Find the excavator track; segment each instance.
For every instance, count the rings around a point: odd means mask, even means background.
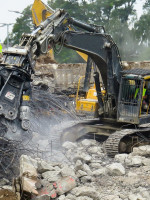
[[[143,132],[149,132],[150,130],[150,128],[144,128],[142,129],[125,129],[118,131],[115,132],[110,135],[109,138],[105,141],[104,146],[106,152],[109,157],[114,157],[115,155],[120,153],[119,150],[120,141],[125,137],[128,136],[130,136],[136,133]]]

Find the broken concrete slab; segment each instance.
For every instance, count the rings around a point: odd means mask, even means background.
[[[56,189],[57,187],[56,191],[58,195],[60,195],[64,194],[69,191],[76,187],[77,183],[76,185],[76,180],[73,178],[69,176],[67,177],[65,177],[60,180],[56,182]]]
[[[36,160],[31,158],[31,157],[26,155],[22,155],[20,158],[20,176],[23,176],[36,178],[37,176],[37,162]]]
[[[22,190],[25,192],[32,194],[38,195],[38,192],[36,188],[36,184],[35,186],[37,180],[35,179],[36,180],[28,178],[23,176],[22,179]]]

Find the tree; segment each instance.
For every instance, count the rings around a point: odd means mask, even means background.
[[[10,35],[10,42],[12,45],[17,44],[19,43],[19,39],[21,38],[22,33],[31,33],[31,32],[33,29],[32,19],[31,6],[27,6],[29,7],[26,7],[23,11],[21,16],[17,18],[16,22],[13,27],[12,33]]]
[[[150,52],[150,28],[149,30],[150,24],[150,0],[145,0],[145,3],[143,7],[144,12],[142,16],[141,16],[139,20],[137,20],[134,24],[134,34],[137,40],[138,40],[138,44],[139,58],[141,60],[149,60],[150,58],[149,54]]]
[[[139,43],[141,44],[145,44],[145,46],[150,47],[150,27],[149,29],[150,25],[150,10],[148,13],[144,14],[140,17],[139,21],[136,22],[134,26],[135,30],[136,37],[139,39]]]

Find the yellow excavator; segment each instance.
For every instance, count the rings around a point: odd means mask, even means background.
[[[83,78],[82,75],[79,79],[77,92],[76,97],[76,112],[81,115],[82,114],[88,114],[96,116],[98,111],[99,106],[98,101],[96,89],[95,85],[91,87],[86,88],[86,90],[83,97],[80,97],[79,94],[81,79],[85,78],[85,75]],[[33,5],[32,8],[32,15],[33,23],[35,26],[39,26],[41,23],[42,22],[54,13],[54,10],[46,5],[40,0],[35,0]],[[86,62],[88,62],[88,55],[79,51],[76,51],[83,59]],[[52,48],[49,52],[52,58],[54,59],[54,55],[53,50]],[[69,30],[73,30],[70,26],[69,28],[68,26]],[[92,62],[91,64],[90,60],[88,64],[92,65]],[[103,92],[105,92],[104,90]]]
[[[97,96],[99,108],[98,111],[98,119],[89,121],[89,120],[68,128],[64,133],[62,137],[62,141],[69,140],[73,141],[81,139],[84,135],[96,138],[101,141],[105,138],[105,149],[108,155],[113,157],[118,153],[131,152],[133,147],[145,144],[150,144],[150,70],[139,69],[123,70],[121,59],[118,47],[109,34],[107,34],[102,26],[93,25],[87,24],[73,18],[63,9],[58,9],[46,18],[48,14],[46,11],[41,12],[42,16],[41,21],[37,16],[35,10],[33,10],[35,18],[39,24],[31,34],[23,34],[18,45],[10,47],[3,52],[3,57],[0,66],[0,119],[1,129],[0,134],[4,134],[15,135],[7,131],[7,123],[13,124],[17,121],[17,125],[26,131],[30,130],[30,97],[32,93],[31,83],[37,58],[42,54],[46,54],[51,48],[55,49],[57,45],[63,46],[88,55],[85,78],[84,87],[85,91],[88,91],[90,73],[93,65],[96,93],[93,97]],[[79,30],[69,30],[68,27],[75,27]],[[105,88],[105,93],[101,90]],[[87,96],[88,101],[89,103],[89,96]]]
[[[118,153],[131,152],[133,147],[150,143],[150,127],[149,129],[150,121],[150,70],[137,69],[129,70],[123,70],[120,54],[117,46],[110,35],[106,33],[103,26],[99,26],[86,24],[69,16],[67,12],[62,9],[58,9],[54,12],[53,9],[49,8],[39,0],[35,0],[32,10],[33,18],[34,23],[37,25],[36,33],[34,41],[36,45],[35,55],[39,57],[39,53],[44,53],[48,51],[48,47],[55,48],[56,44],[75,50],[87,61],[84,85],[84,91],[87,92],[85,99],[78,99],[78,93],[77,95],[76,102],[77,110],[84,110],[92,113],[92,112],[96,110],[99,117],[97,120],[88,121],[79,123],[73,127],[68,127],[62,137],[62,141],[68,140],[75,141],[85,136],[96,137],[101,141],[103,137],[105,141],[105,149],[108,155],[112,157]],[[93,65],[95,86],[89,90],[89,83],[92,67]],[[78,30],[73,29],[70,27],[77,27]]]

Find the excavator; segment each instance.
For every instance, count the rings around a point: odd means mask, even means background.
[[[150,70],[139,69],[123,70],[120,54],[117,46],[110,35],[106,33],[103,26],[90,25],[73,18],[63,9],[57,9],[47,16],[47,11],[42,12],[42,19],[31,34],[23,34],[18,45],[10,47],[3,52],[3,58],[0,67],[0,110],[1,122],[4,126],[5,120],[12,122],[18,120],[22,128],[26,131],[30,128],[30,112],[29,105],[31,90],[32,74],[34,74],[34,67],[37,59],[41,54],[45,54],[52,49],[56,49],[56,45],[60,45],[60,50],[63,46],[80,52],[88,56],[88,60],[86,69],[86,73],[84,87],[86,92],[89,85],[89,77],[92,65],[94,69],[94,75],[95,85],[99,107],[98,112],[99,119],[94,120],[81,123],[77,126],[84,126],[84,131],[74,133],[71,129],[63,135],[63,141],[67,138],[78,140],[84,135],[88,134],[93,135],[101,140],[103,136],[107,138],[105,142],[105,149],[108,155],[112,157],[119,153],[131,152],[134,146],[149,144],[150,140],[150,131],[149,122],[150,118],[149,109]],[[102,93],[102,86],[106,93]],[[51,9],[46,6],[47,10],[53,10]],[[100,76],[102,80],[100,84]],[[35,18],[38,20],[35,13]]]

